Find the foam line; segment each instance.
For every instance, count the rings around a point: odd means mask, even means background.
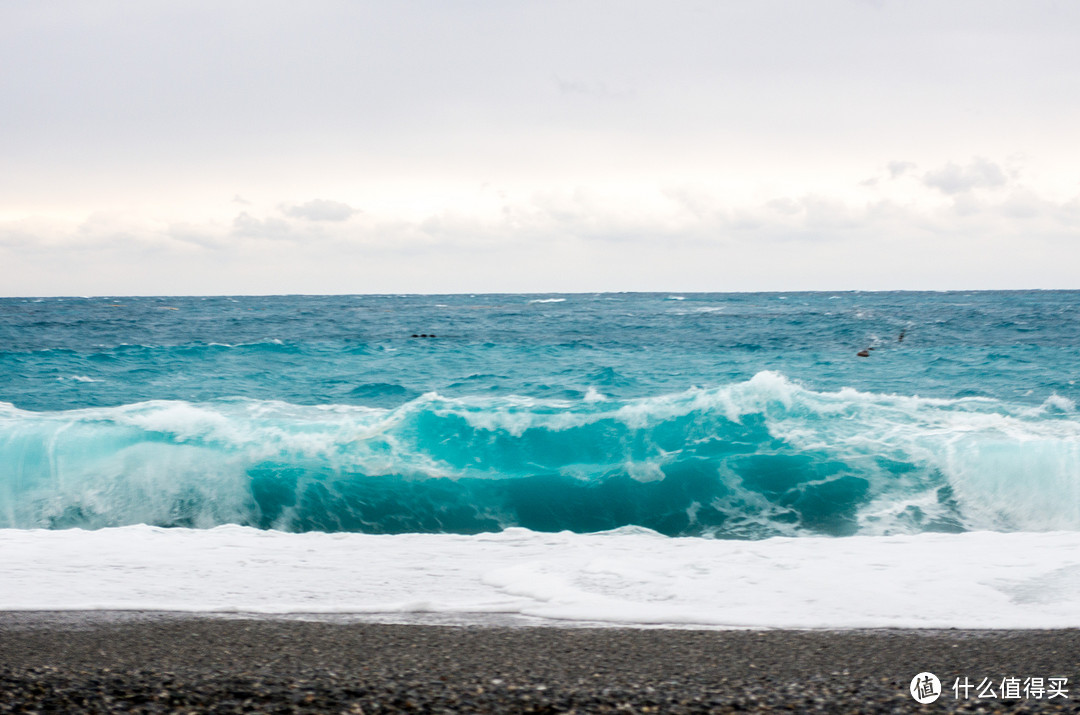
[[[516,614],[558,623],[597,622],[635,626],[834,628],[903,627],[948,628],[1041,628],[1080,627],[1080,533],[973,533],[875,537],[770,539],[754,542],[692,538],[674,539],[636,528],[593,534],[541,533],[518,529],[477,536],[415,534],[388,536],[313,533],[295,534],[235,527],[195,530],[135,526],[94,531],[0,530],[0,610],[157,610],[215,612],[385,614],[406,622],[414,614]]]

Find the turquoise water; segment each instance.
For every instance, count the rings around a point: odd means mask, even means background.
[[[964,293],[659,294],[31,299],[0,299],[0,527],[209,526],[232,523],[287,530],[474,533],[520,525],[537,530],[593,531],[638,524],[667,534],[751,538],[781,535],[1080,528],[1080,392],[1080,292],[978,292]]]

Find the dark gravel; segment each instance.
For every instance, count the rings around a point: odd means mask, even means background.
[[[385,713],[389,712],[464,713],[642,712],[681,713],[756,711],[892,712],[937,711],[1080,712],[1080,631],[933,631],[887,630],[835,632],[776,631],[742,632],[514,627],[396,625],[154,615],[118,617],[99,614],[0,614],[0,712],[80,713]],[[1002,700],[957,700],[949,688],[958,675],[978,684],[983,678],[1068,677],[1069,698]],[[939,675],[946,692],[934,705],[918,706],[907,692],[912,676],[925,669]]]

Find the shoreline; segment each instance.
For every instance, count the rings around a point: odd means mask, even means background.
[[[208,529],[166,529],[138,525],[89,531],[0,529],[0,610],[121,610],[181,612],[371,614],[371,620],[471,624],[499,619],[544,625],[566,622],[732,628],[1068,628],[1080,625],[1080,591],[1072,574],[1080,572],[1080,532],[979,532],[877,536],[775,538],[749,541],[667,537],[639,528],[584,534],[513,529],[469,536],[445,534],[284,533],[230,525]]]
[[[908,713],[920,708],[907,691],[912,677],[923,670],[937,674],[944,690],[935,710],[1080,711],[1080,630],[689,630],[489,625],[413,625],[256,617],[245,614],[70,612],[0,612],[0,713],[33,711],[84,712],[608,712],[718,712],[779,709]],[[984,678],[1066,677],[1069,699],[987,699],[957,700],[951,688],[955,678],[967,677],[976,685]]]

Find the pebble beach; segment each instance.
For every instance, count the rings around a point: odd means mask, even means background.
[[[406,625],[135,613],[8,613],[0,616],[0,713],[56,712],[69,713],[345,713],[764,712],[1079,712],[1080,692],[1067,692],[1067,696],[1004,698],[998,683],[1004,678],[1065,677],[1071,691],[1080,677],[1080,630],[984,631],[946,630],[791,631],[779,630],[715,631],[647,629]],[[912,677],[923,670],[937,674],[944,692],[935,704],[919,706],[908,692]],[[979,697],[974,688],[964,700],[951,690],[956,678],[993,681],[996,698]]]

